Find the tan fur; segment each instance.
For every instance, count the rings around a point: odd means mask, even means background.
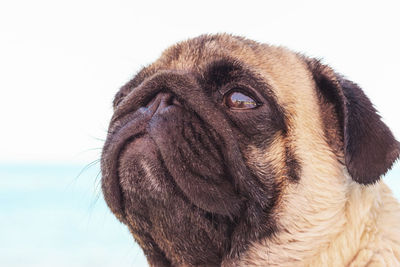
[[[154,69],[173,69],[178,70],[201,69],[211,60],[226,56],[238,59],[258,73],[271,85],[279,103],[288,114],[289,127],[287,137],[278,135],[268,151],[260,151],[255,147],[248,147],[247,161],[261,174],[268,164],[263,165],[263,161],[272,164],[283,188],[278,203],[273,212],[277,222],[277,231],[275,235],[253,244],[236,265],[241,266],[400,266],[400,205],[392,196],[391,192],[383,182],[368,186],[363,186],[352,181],[336,152],[329,146],[325,136],[313,79],[304,62],[298,55],[284,48],[258,44],[248,40],[227,35],[217,35],[214,39],[204,44],[203,51],[194,51],[191,45],[194,41],[183,42],[165,51],[161,58],[150,66],[147,71]],[[290,145],[301,165],[301,178],[298,183],[288,183],[283,160],[284,145]],[[224,262],[225,267],[233,263]]]
[[[254,244],[239,265],[244,266],[394,266],[400,265],[400,206],[392,196],[390,191],[383,182],[370,186],[362,186],[352,181],[345,169],[339,162],[325,140],[321,121],[318,116],[319,108],[312,80],[301,62],[296,62],[295,55],[283,55],[288,65],[277,65],[283,69],[269,67],[265,74],[272,78],[277,98],[291,116],[291,133],[297,157],[301,160],[302,172],[299,184],[287,183],[276,211],[279,229],[274,237]],[[270,161],[271,156],[266,156]]]

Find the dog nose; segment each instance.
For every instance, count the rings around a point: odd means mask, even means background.
[[[145,106],[147,109],[154,110],[154,112],[161,112],[171,106],[181,106],[181,103],[177,100],[175,95],[173,93],[167,92],[160,92],[152,99],[151,99],[149,103]]]

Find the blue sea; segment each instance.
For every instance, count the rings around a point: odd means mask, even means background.
[[[0,266],[8,267],[33,266],[48,267],[119,266],[148,266],[145,258],[139,247],[134,241],[126,227],[117,220],[108,209],[102,197],[99,169],[98,165],[86,168],[81,165],[0,165]]]
[[[113,266],[125,267],[147,266],[145,258],[139,247],[134,241],[126,227],[117,220],[108,209],[102,197],[99,164],[87,167],[83,165],[0,164],[0,266],[14,267],[31,266],[50,267]],[[400,167],[396,166],[384,179],[394,192],[397,198],[400,199]]]

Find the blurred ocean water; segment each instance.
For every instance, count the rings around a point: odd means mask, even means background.
[[[100,180],[99,166],[95,165],[86,169],[80,165],[0,164],[0,266],[14,267],[31,266],[61,266],[95,266],[99,267],[106,266],[148,266],[143,254],[125,227],[111,214],[102,197]],[[396,166],[384,179],[394,192],[395,196],[400,200],[400,167]]]
[[[98,165],[84,170],[84,166],[76,165],[15,165],[0,165],[0,266],[8,267],[37,266],[45,267],[82,266],[148,266],[145,257],[125,226],[120,223],[111,213],[102,198],[100,178]]]

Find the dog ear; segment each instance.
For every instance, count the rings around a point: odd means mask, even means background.
[[[317,93],[324,98],[325,103],[332,104],[339,125],[346,167],[353,180],[362,184],[370,184],[375,182],[391,168],[393,164],[399,156],[400,150],[400,143],[396,141],[389,128],[382,122],[380,117],[370,101],[359,86],[336,73],[329,67],[318,62],[320,61],[307,59],[306,61],[315,81],[318,92]]]

